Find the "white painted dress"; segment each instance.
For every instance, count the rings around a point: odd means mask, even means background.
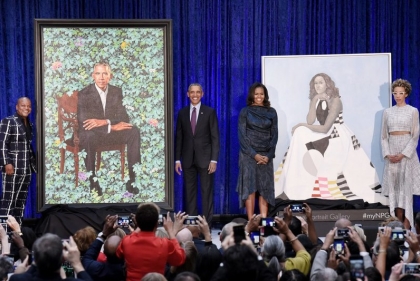
[[[370,203],[381,203],[388,206],[388,201],[386,197],[380,194],[380,182],[374,167],[355,135],[345,123],[341,111],[327,133],[315,132],[304,126],[298,127],[294,132],[290,145],[282,162],[275,172],[275,196],[292,200],[304,200],[312,198],[335,200],[341,199],[348,200],[361,199]],[[320,103],[315,106],[317,110],[317,121],[323,126],[322,114],[319,109]]]
[[[389,197],[390,214],[395,217],[395,208],[401,208],[405,210],[405,215],[412,227],[414,226],[413,211],[413,195],[420,195],[420,165],[416,149],[418,144],[419,136],[419,114],[418,109],[409,105],[403,106],[394,106],[385,110],[383,115],[382,126],[382,135],[381,140],[383,157],[385,158],[385,165],[382,186],[382,194]],[[399,163],[392,163],[385,157],[388,155],[395,155],[401,153],[405,156]],[[409,131],[411,134],[397,135],[391,135],[388,133],[396,131]]]

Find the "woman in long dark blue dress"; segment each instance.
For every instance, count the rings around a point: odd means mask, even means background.
[[[238,123],[238,136],[240,144],[239,165],[239,173],[236,191],[239,193],[239,197],[241,208],[245,205],[248,218],[249,220],[254,213],[256,192],[259,192],[259,206],[261,217],[267,217],[268,211],[268,205],[274,206],[275,202],[274,193],[274,182],[273,159],[275,156],[275,150],[278,138],[278,123],[276,110],[270,106],[269,98],[267,89],[262,83],[254,83],[249,90],[247,100],[247,106],[241,110]]]

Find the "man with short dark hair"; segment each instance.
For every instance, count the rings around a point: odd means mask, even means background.
[[[172,222],[170,216],[163,218],[164,222],[163,225],[169,236],[169,239],[165,238],[156,237],[155,234],[158,224],[160,209],[155,203],[141,203],[137,209],[135,216],[136,224],[139,228],[131,234],[124,237],[117,250],[116,255],[120,258],[124,258],[126,266],[127,276],[127,281],[141,280],[143,276],[150,272],[155,272],[163,274],[167,263],[172,266],[181,266],[185,261],[186,257],[184,249],[181,248],[175,236],[178,231],[183,228],[183,222],[187,215],[180,213],[175,214],[175,222]]]
[[[62,242],[61,238],[54,234],[48,233],[36,240],[33,246],[33,256],[35,264],[27,272],[19,274],[15,274],[11,276],[10,281],[40,281],[45,280],[54,281],[63,280],[60,274],[63,258],[70,263],[78,277],[79,278],[65,278],[65,280],[79,280],[92,281],[88,273],[86,273],[80,260],[80,253],[72,237],[71,236],[69,242]]]

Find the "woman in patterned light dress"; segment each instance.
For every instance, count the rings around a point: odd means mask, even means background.
[[[287,198],[291,200],[305,200],[311,198],[334,200],[342,199],[347,200],[362,200],[372,203],[380,202],[388,205],[388,199],[380,194],[380,183],[375,169],[356,136],[347,125],[343,117],[343,105],[339,91],[331,77],[324,73],[318,73],[311,78],[309,85],[309,95],[310,103],[306,123],[300,123],[293,127],[290,145],[283,159],[275,173],[275,196],[282,199]]]
[[[404,223],[405,228],[409,229],[414,226],[413,213],[413,194],[420,194],[420,166],[418,156],[416,150],[419,137],[419,114],[417,109],[407,104],[405,100],[412,90],[411,84],[407,80],[397,79],[392,84],[392,92],[396,105],[384,111],[382,123],[382,136],[381,140],[383,157],[385,158],[385,164],[382,187],[382,192],[385,196],[389,196],[390,213],[394,216],[396,215],[400,221]]]
[[[250,87],[247,99],[247,106],[241,110],[238,123],[238,136],[240,144],[239,165],[239,173],[236,191],[239,193],[240,206],[243,207],[244,203],[249,221],[254,213],[256,193],[259,192],[259,207],[261,216],[265,218],[268,213],[268,205],[275,206],[274,191],[274,180],[273,159],[275,156],[275,150],[278,138],[278,123],[276,110],[270,106],[267,88],[262,83],[255,83]]]

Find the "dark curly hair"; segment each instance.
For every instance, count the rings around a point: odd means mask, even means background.
[[[391,86],[392,90],[393,93],[396,87],[403,87],[408,97],[410,95],[412,91],[412,87],[410,83],[406,80],[402,79],[397,79],[394,81],[393,82]]]
[[[315,95],[316,97],[317,93],[314,86],[315,82],[314,81],[316,77],[320,76],[324,78],[326,85],[326,94],[332,98],[336,97],[340,97],[339,92],[339,90],[336,86],[335,88],[335,83],[330,77],[330,76],[324,73],[318,73],[312,78],[309,84],[310,86],[310,91],[309,98],[311,101]]]
[[[264,93],[264,97],[263,104],[265,107],[270,107],[271,104],[269,100],[268,91],[265,85],[261,83],[257,82],[253,84],[252,84],[250,88],[249,89],[247,99],[247,106],[249,106],[253,104],[254,102],[254,98],[255,90],[258,88],[263,88]]]

